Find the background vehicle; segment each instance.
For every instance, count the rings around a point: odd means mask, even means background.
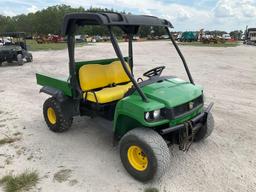
[[[256,28],[247,28],[245,32],[244,44],[252,45],[256,45]]]
[[[224,40],[231,40],[231,38],[230,34],[223,34],[222,37]]]
[[[169,21],[150,16],[143,16],[127,15],[115,13],[73,13],[65,16],[63,27],[63,31],[67,38],[69,57],[69,79],[65,81],[50,77],[40,74],[36,74],[38,84],[44,86],[40,91],[52,96],[44,102],[43,111],[45,120],[49,128],[55,132],[62,132],[68,130],[72,123],[74,116],[100,116],[108,120],[113,123],[113,131],[114,143],[119,143],[120,153],[121,160],[126,170],[135,178],[141,181],[148,181],[154,178],[159,179],[168,167],[170,163],[170,157],[168,145],[173,144],[178,144],[181,150],[188,150],[193,141],[199,141],[208,137],[211,133],[213,129],[213,117],[210,111],[213,105],[213,103],[206,107],[203,100],[203,91],[201,86],[195,85],[185,60],[169,30],[173,26]],[[136,81],[133,74],[133,37],[137,34],[139,27],[144,25],[149,26],[157,26],[164,27],[183,62],[190,83],[172,76],[161,76],[165,66],[159,66],[149,70],[143,74],[145,79],[140,78]],[[89,61],[75,62],[74,52],[75,46],[75,31],[77,25],[84,26],[89,24],[106,26],[109,31],[110,39],[116,54],[119,58]],[[128,56],[124,58],[112,29],[114,27],[120,27],[124,32],[128,34]]]
[[[84,37],[81,35],[77,35],[76,34],[75,39],[77,43],[81,43],[85,41]]]
[[[7,32],[9,33],[5,33],[1,34],[3,44],[4,45],[0,47],[0,64],[1,66],[2,62],[6,61],[9,63],[11,63],[13,61],[17,61],[18,65],[23,65],[24,62],[23,59],[26,59],[27,62],[32,62],[33,58],[32,54],[28,52],[25,37],[26,37],[24,32]],[[4,37],[10,37],[7,42]]]
[[[198,37],[198,36],[197,32],[187,31],[185,32],[183,32],[180,38],[180,41],[183,42],[188,42],[197,41]]]

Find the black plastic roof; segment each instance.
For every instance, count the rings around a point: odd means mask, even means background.
[[[87,25],[99,25],[114,26],[118,26],[122,28],[125,27],[129,27],[150,26],[156,26],[169,27],[173,28],[172,24],[169,21],[152,16],[142,15],[133,15],[114,13],[109,13],[101,12],[103,13],[89,12],[83,12],[81,13],[72,13],[65,15],[64,20],[62,31],[65,35],[69,33],[70,28],[70,24],[74,21],[76,25],[82,26]]]

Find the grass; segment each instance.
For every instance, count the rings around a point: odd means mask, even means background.
[[[15,175],[7,175],[3,177],[0,181],[0,184],[3,185],[3,188],[5,192],[16,192],[27,191],[33,187],[37,184],[39,179],[38,174],[36,171],[28,172],[30,171],[25,171],[25,172],[19,175],[13,176]]]
[[[39,44],[34,40],[27,40],[27,43],[29,51],[40,51],[57,50],[62,50],[67,48],[67,44],[66,42],[58,43],[51,43]],[[228,42],[215,44],[213,43],[208,44],[204,44],[201,42],[182,42],[178,44],[181,45],[197,46],[210,47],[235,47],[239,45],[239,42]],[[82,46],[89,45],[85,42],[83,43],[78,43],[77,42],[76,47],[80,47]]]
[[[211,47],[235,47],[239,45],[239,42],[229,42],[214,44],[215,43],[205,44],[201,42],[182,42],[180,43],[179,44],[179,45],[183,45],[194,46]]]
[[[160,191],[156,188],[147,188],[143,191],[146,192],[158,192]]]
[[[66,42],[56,43],[51,43],[39,44],[34,40],[27,40],[26,43],[27,41],[28,50],[31,51],[39,51],[56,50],[60,50],[65,49],[67,48],[67,44]],[[78,47],[82,47],[81,46],[87,45],[87,43],[80,43],[75,45]]]

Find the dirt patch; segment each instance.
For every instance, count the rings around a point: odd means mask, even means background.
[[[143,191],[146,192],[158,192],[160,191],[156,188],[147,188]]]
[[[12,135],[14,136],[21,136],[23,134],[21,132],[17,132]]]
[[[69,181],[69,185],[72,186],[76,185],[78,182],[78,180],[74,179]]]
[[[0,140],[0,146],[6,144],[10,144],[20,140],[22,138],[17,137],[15,138],[7,137]]]
[[[63,169],[59,171],[54,174],[54,176],[53,180],[58,182],[60,183],[68,181],[72,175],[72,170],[68,169]]]

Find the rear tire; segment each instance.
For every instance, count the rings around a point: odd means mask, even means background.
[[[32,54],[29,53],[27,58],[26,59],[27,62],[32,62],[33,61],[33,57]]]
[[[72,117],[66,117],[63,112],[60,104],[55,98],[51,97],[46,100],[43,106],[43,112],[46,123],[48,125],[49,129],[53,131],[54,132],[62,132],[66,131],[71,127],[73,119]]]
[[[22,66],[24,63],[22,54],[18,54],[17,57],[17,61],[19,66]]]
[[[159,179],[165,172],[167,170],[170,163],[170,155],[168,147],[166,143],[162,137],[158,133],[151,129],[147,128],[137,128],[130,131],[125,135],[123,137],[120,142],[120,155],[123,165],[129,174],[139,181],[145,182],[149,181],[153,179]]]
[[[207,119],[205,123],[199,130],[196,134],[193,141],[198,142],[205,139],[210,136],[214,128],[214,120],[213,116],[211,112],[209,112],[207,116]]]

